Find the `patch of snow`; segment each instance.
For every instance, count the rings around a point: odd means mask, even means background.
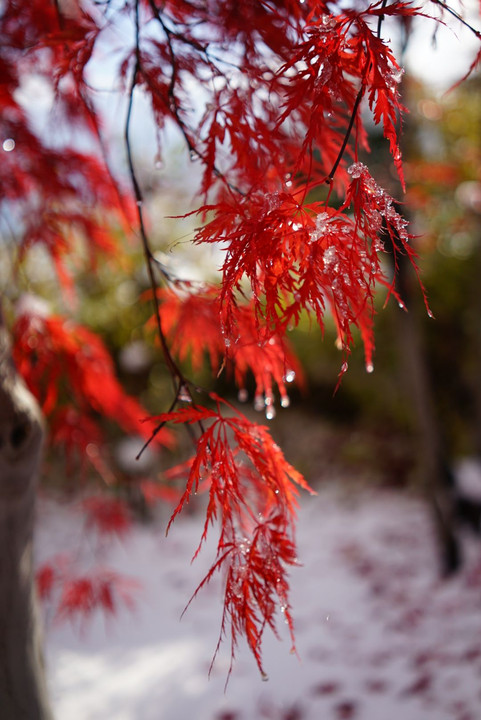
[[[208,672],[221,621],[221,578],[216,578],[194,601],[181,620],[185,604],[210,565],[215,548],[210,543],[192,566],[189,562],[202,532],[202,517],[180,517],[165,539],[165,522],[159,529],[135,528],[124,541],[115,540],[107,546],[82,533],[80,518],[69,508],[46,502],[40,507],[38,539],[39,559],[44,560],[56,548],[87,541],[102,563],[142,582],[135,610],[121,609],[112,620],[94,617],[88,627],[79,629],[47,619],[47,662],[56,717],[77,720],[253,720],[479,720],[481,705],[481,569],[479,547],[472,547],[463,572],[447,582],[439,579],[437,554],[427,509],[420,501],[390,491],[364,492],[355,497],[331,488],[323,489],[316,498],[304,498],[299,513],[298,543],[301,566],[291,572],[291,599],[295,617],[298,657],[289,653],[288,629],[280,642],[266,633],[263,657],[270,681],[262,683],[255,662],[245,647],[240,647],[226,693],[224,687],[230,660],[229,645],[226,641],[208,679]]]

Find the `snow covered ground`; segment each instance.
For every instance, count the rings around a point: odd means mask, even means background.
[[[88,535],[73,510],[45,501],[40,510],[38,540],[40,561],[70,547],[94,549],[98,561],[140,581],[135,610],[121,610],[114,619],[95,618],[81,629],[47,619],[47,661],[54,706],[58,720],[350,720],[479,720],[481,716],[481,544],[466,539],[467,567],[456,578],[442,582],[437,575],[437,557],[427,509],[417,500],[389,491],[366,491],[355,496],[330,486],[313,498],[304,497],[299,515],[299,559],[303,566],[292,570],[291,583],[299,658],[290,654],[288,634],[282,642],[266,635],[264,654],[269,680],[263,683],[252,656],[241,646],[226,693],[224,688],[230,657],[228,644],[224,645],[209,680],[208,669],[217,640],[221,615],[220,586],[216,581],[199,595],[181,620],[183,607],[210,564],[209,547],[192,566],[189,560],[201,533],[201,518],[180,518],[166,540],[162,528],[136,528],[125,538],[103,546]]]

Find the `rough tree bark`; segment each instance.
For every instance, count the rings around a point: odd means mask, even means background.
[[[0,316],[0,716],[2,720],[53,720],[48,701],[42,653],[40,626],[37,616],[36,598],[33,580],[32,551],[37,472],[44,434],[41,413],[35,400],[16,372],[11,359],[8,336]]]

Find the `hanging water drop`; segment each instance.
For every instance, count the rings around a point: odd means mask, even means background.
[[[296,375],[295,371],[291,369],[289,369],[288,371],[287,369],[284,379],[284,381],[288,383],[292,383],[295,379]]]
[[[248,392],[245,388],[241,388],[238,392],[238,401],[241,402],[246,402],[248,399]]]
[[[8,138],[3,141],[2,148],[5,152],[10,152],[14,150],[16,144],[14,139],[12,138]]]
[[[286,408],[290,406],[290,398],[286,395],[282,397],[280,403],[282,408]]]
[[[263,395],[258,394],[260,395],[255,395],[254,400],[254,409],[259,412],[263,410],[265,406],[264,398]]]
[[[271,420],[275,418],[276,414],[276,412],[275,407],[271,404],[270,404],[266,406],[265,415],[267,420]]]
[[[178,399],[179,401],[184,402],[191,403],[192,399],[188,389],[185,385],[182,385],[180,389],[179,388]]]
[[[372,363],[368,363],[366,366],[366,370],[368,373],[372,373],[374,371],[374,367]]]

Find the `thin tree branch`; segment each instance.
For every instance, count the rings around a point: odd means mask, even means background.
[[[136,59],[129,91],[129,98],[125,126],[124,135],[129,171],[136,202],[140,234],[151,288],[157,329],[165,360],[171,374],[177,399],[180,386],[185,384],[186,380],[171,354],[161,325],[160,308],[158,296],[158,287],[153,268],[153,255],[145,227],[143,212],[143,195],[136,174],[133,159],[130,135],[134,92],[137,82],[137,76],[141,68],[140,47],[139,1],[136,0]],[[179,381],[180,385],[176,384],[175,379]]]
[[[351,114],[350,120],[339,152],[330,172],[326,177],[325,182],[331,185],[336,171],[342,159],[351,135],[352,129],[358,113],[359,107],[365,91],[365,83],[363,79],[360,88],[355,100]],[[377,30],[376,33],[379,39],[381,36],[382,24],[384,20],[384,15],[380,14],[378,18]],[[387,4],[387,0],[383,0],[381,7],[385,8]],[[369,65],[365,74],[371,69],[371,62]],[[433,0],[431,1],[435,2],[438,0]]]
[[[468,29],[479,39],[481,39],[481,32],[477,30],[469,23],[458,13],[446,3],[441,0],[431,0],[432,3],[440,6],[444,10],[450,14],[454,17],[463,25]]]

